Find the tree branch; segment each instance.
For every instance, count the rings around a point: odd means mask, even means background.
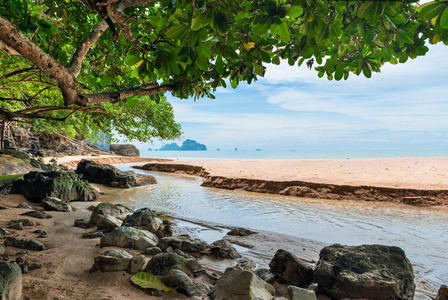
[[[106,7],[108,14],[112,17],[113,21],[119,25],[123,33],[134,47],[137,47],[138,43],[137,39],[136,38],[130,29],[130,28],[126,21],[121,12],[119,12],[116,8],[111,5],[110,5]]]
[[[7,79],[8,78],[21,74],[31,71],[36,70],[38,69],[35,67],[31,67],[29,68],[23,69],[14,71],[14,72],[9,73],[1,77]]]

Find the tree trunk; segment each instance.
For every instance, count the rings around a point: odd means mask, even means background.
[[[6,122],[4,121],[3,120],[1,124],[0,135],[0,150],[4,148],[4,138],[5,134]]]

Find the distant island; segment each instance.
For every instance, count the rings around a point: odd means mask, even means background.
[[[157,150],[160,151],[206,151],[207,147],[203,144],[197,143],[197,142],[193,140],[188,139],[183,142],[182,146],[179,146],[175,143],[173,143],[165,145],[159,149]]]

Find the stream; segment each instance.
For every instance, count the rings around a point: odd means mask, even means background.
[[[357,201],[342,201],[319,199],[312,199],[201,187],[202,178],[191,176],[147,171],[130,168],[136,163],[115,165],[122,171],[132,170],[141,174],[150,174],[156,177],[158,184],[128,189],[101,187],[101,191],[105,194],[100,200],[106,202],[121,203],[134,208],[148,207],[175,216],[195,219],[235,226],[276,232],[329,243],[337,243],[349,245],[370,244],[394,245],[404,249],[414,268],[414,272],[420,283],[438,287],[448,282],[448,207],[433,207],[425,208],[394,204]]]

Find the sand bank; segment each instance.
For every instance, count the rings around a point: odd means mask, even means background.
[[[377,201],[384,201],[424,206],[435,205],[448,205],[448,157],[438,157],[436,158],[386,158],[352,159],[285,159],[206,161],[180,160],[147,164],[145,169],[168,172],[176,172],[192,174],[204,177],[204,186],[229,189],[241,189],[249,191],[313,198]]]

